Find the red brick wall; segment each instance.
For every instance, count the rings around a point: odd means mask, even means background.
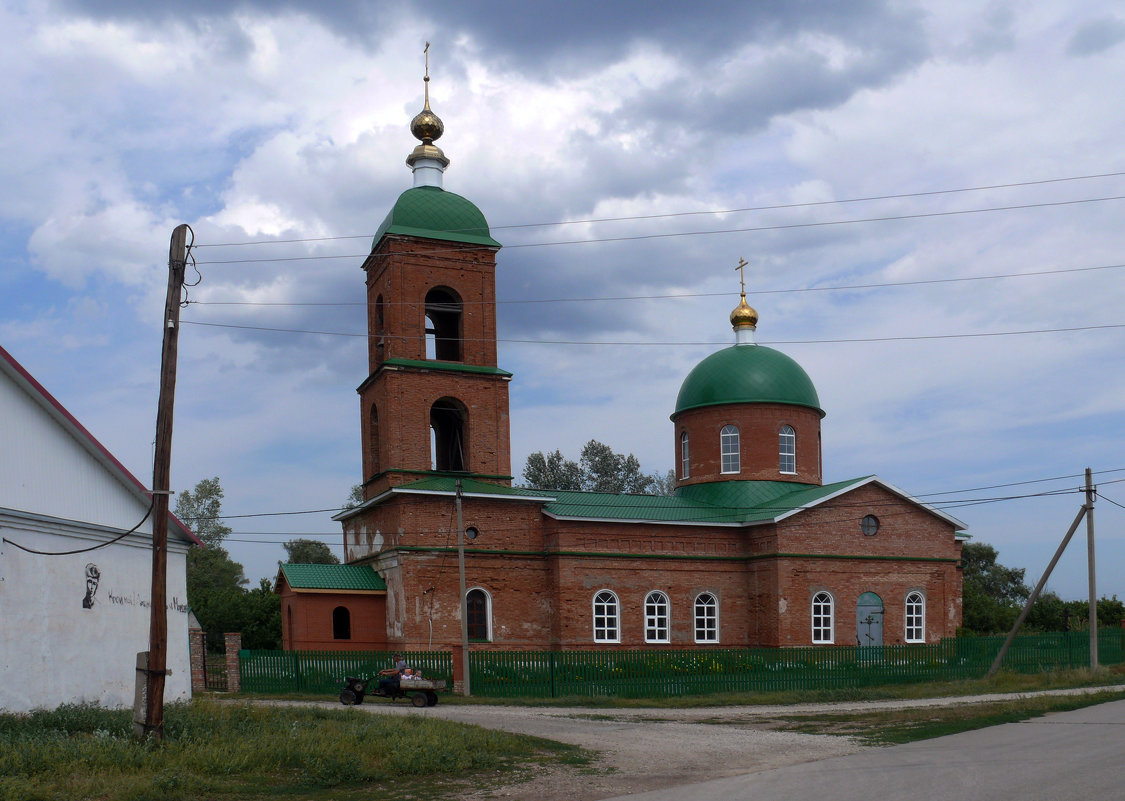
[[[495,249],[453,242],[390,235],[384,237],[377,250],[368,257],[363,266],[367,276],[370,347],[369,371],[374,373],[382,358],[425,359],[425,296],[434,287],[447,287],[457,293],[463,302],[462,331],[464,349],[462,362],[473,365],[496,366]],[[379,327],[377,298],[382,295],[383,325]]]
[[[820,414],[805,407],[781,404],[749,403],[705,407],[688,410],[674,417],[674,456],[679,485],[731,480],[769,480],[821,484]],[[736,474],[721,473],[720,431],[728,424],[737,426],[740,434],[741,470]],[[796,474],[782,474],[779,468],[779,432],[784,425],[792,426],[796,436]],[[683,480],[680,449],[681,435],[686,431],[689,436],[690,476]]]
[[[410,237],[386,236],[366,261],[369,334],[369,379],[359,388],[365,498],[374,497],[389,487],[417,477],[396,471],[430,471],[430,409],[441,398],[454,398],[466,407],[468,420],[464,437],[467,448],[467,471],[484,475],[508,477],[511,472],[508,379],[503,376],[453,372],[445,370],[379,369],[387,358],[426,360],[425,329],[425,297],[432,288],[449,289],[461,299],[461,364],[496,368],[495,250],[489,248]],[[372,409],[376,409],[377,429],[373,422]]]
[[[467,588],[484,588],[492,602],[492,642],[474,648],[599,648],[593,641],[592,601],[597,590],[611,589],[620,602],[621,647],[645,647],[643,604],[648,591],[661,590],[670,600],[670,646],[694,646],[694,598],[703,591],[718,597],[721,647],[804,645],[811,643],[810,603],[816,590],[829,589],[836,602],[836,644],[855,642],[855,603],[862,592],[876,592],[885,604],[884,637],[888,644],[904,639],[904,595],[915,588],[926,595],[926,641],[953,635],[960,621],[960,576],[955,565],[960,550],[951,525],[876,486],[868,485],[779,523],[742,528],[732,527],[569,521],[542,517],[537,504],[464,498],[463,523],[477,527],[482,535],[466,547]],[[358,527],[381,532],[383,554],[372,557],[388,584],[388,630],[394,643],[404,648],[445,647],[460,641],[460,617],[453,497],[400,496],[368,512]],[[861,534],[858,521],[869,512],[878,512],[882,527],[873,538]],[[417,546],[446,550],[418,552]]]
[[[387,645],[385,599],[382,595],[367,593],[295,592],[284,583],[281,590],[282,637],[284,650],[354,650],[383,649]],[[351,639],[333,639],[333,610],[341,605],[350,611]]]

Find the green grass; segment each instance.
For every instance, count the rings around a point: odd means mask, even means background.
[[[1031,719],[1053,712],[1068,711],[1125,698],[1125,690],[1108,690],[1081,696],[1041,696],[1007,701],[936,708],[924,708],[811,715],[780,716],[775,723],[779,729],[816,734],[828,734],[853,737],[868,745],[894,745]]]
[[[0,715],[0,801],[178,801],[190,799],[263,799],[267,798],[338,799],[366,797],[393,787],[397,798],[440,798],[444,789],[465,779],[507,777],[543,760],[581,763],[585,754],[575,747],[431,718],[367,715],[357,711],[279,708],[199,701],[166,707],[164,743],[134,739],[130,712],[71,705],[23,716]]]

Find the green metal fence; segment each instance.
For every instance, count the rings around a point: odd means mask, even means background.
[[[690,694],[828,689],[980,678],[986,674],[1002,644],[1004,637],[962,637],[931,644],[876,647],[823,647],[728,649],[671,649],[540,652],[476,650],[470,652],[471,685],[474,696],[540,698],[574,696],[654,697]],[[243,692],[337,694],[347,676],[371,676],[392,664],[392,652],[295,652],[240,651]],[[1018,636],[1007,654],[1003,667],[1014,672],[1033,673],[1089,667],[1089,640],[1086,632],[1071,632]],[[452,686],[453,660],[450,652],[404,652],[406,662],[421,669],[427,677],[445,679]],[[1125,629],[1104,629],[1099,632],[1099,663],[1109,665],[1125,663]]]
[[[936,644],[875,647],[817,647],[785,648],[532,652],[471,651],[470,664],[473,694],[488,697],[538,697],[593,696],[644,697],[725,692],[753,692],[839,688],[983,678],[1003,643],[1003,637],[948,639]],[[1026,673],[1082,668],[1089,665],[1088,636],[1083,632],[1031,635],[1017,638],[1005,659],[1004,669]],[[1099,663],[1108,665],[1125,662],[1125,629],[1104,629],[1099,634]]]
[[[374,677],[380,670],[393,666],[393,651],[346,652],[342,651],[302,651],[298,652],[242,650],[240,654],[240,673],[243,692],[278,694],[290,693],[339,694],[346,677]],[[444,679],[452,686],[452,655],[448,652],[402,652],[404,659],[412,666],[420,669],[427,678]]]

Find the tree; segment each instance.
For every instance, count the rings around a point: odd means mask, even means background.
[[[283,544],[288,556],[286,562],[292,564],[340,564],[339,560],[325,542],[303,538],[295,538]]]
[[[596,440],[590,440],[583,448],[578,462],[566,459],[559,450],[547,454],[536,452],[529,455],[523,473],[525,485],[531,488],[616,493],[637,493],[670,494],[676,482],[673,471],[664,477],[642,473],[639,461],[633,454],[618,454],[609,446]]]
[[[187,587],[188,603],[207,635],[209,650],[221,650],[224,632],[242,632],[244,647],[252,649],[275,649],[281,646],[280,598],[273,591],[269,579],[262,579],[258,587],[248,592],[244,588],[247,582],[242,565],[232,560],[222,543],[232,530],[221,521],[223,492],[219,480],[215,478],[201,480],[192,491],[181,492],[176,501],[175,514],[197,533],[205,546],[190,548],[187,560]]]
[[[526,486],[539,489],[562,490],[581,490],[583,486],[583,471],[576,462],[565,459],[558,449],[553,452],[545,455],[541,452],[536,452],[529,455],[523,471],[523,476]]]
[[[1023,604],[1030,595],[1030,590],[1024,582],[1025,569],[1005,567],[997,561],[998,554],[995,548],[984,543],[965,543],[962,550],[963,588],[962,626],[965,630],[979,634],[1000,634],[1010,630]]]
[[[364,502],[363,484],[357,484],[352,486],[349,495],[342,508],[345,510],[355,508]]]
[[[219,546],[232,530],[221,521],[221,505],[224,495],[218,477],[200,480],[193,491],[183,491],[176,497],[175,514],[191,528],[198,538],[208,546]]]

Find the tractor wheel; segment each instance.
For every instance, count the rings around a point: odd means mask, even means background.
[[[426,694],[427,706],[436,706],[438,703],[438,694],[432,691],[428,691]]]
[[[412,705],[416,707],[423,707],[427,706],[427,698],[425,694],[420,692],[412,694],[411,699]]]
[[[340,702],[345,705],[355,705],[357,702],[357,695],[349,688],[345,688],[340,694]]]

